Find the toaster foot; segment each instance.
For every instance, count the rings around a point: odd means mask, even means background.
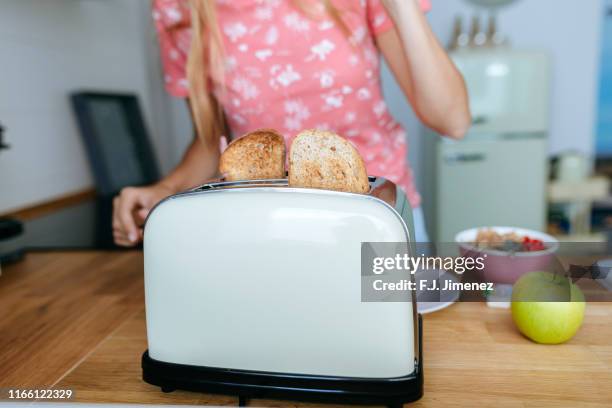
[[[162,385],[161,390],[164,393],[170,393],[176,390],[174,389],[176,388],[167,387],[163,387]]]
[[[239,396],[238,399],[239,400],[238,405],[240,407],[246,407],[248,404],[248,398],[245,396]]]

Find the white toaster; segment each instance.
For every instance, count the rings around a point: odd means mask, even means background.
[[[167,392],[177,389],[238,395],[241,405],[249,398],[278,398],[353,403],[397,405],[421,398],[423,385],[420,317],[416,313],[415,293],[410,302],[361,302],[361,246],[363,242],[411,242],[412,212],[403,192],[392,183],[382,178],[370,178],[371,189],[368,195],[288,187],[285,179],[274,180],[212,183],[166,198],[152,210],[146,222],[144,238],[146,314],[148,347],[142,358],[143,379]]]

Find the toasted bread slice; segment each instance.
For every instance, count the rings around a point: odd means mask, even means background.
[[[272,129],[259,129],[244,136],[232,142],[222,154],[220,158],[219,167],[220,173],[224,175],[226,180],[230,181],[260,179],[276,179],[285,177],[285,162],[286,150],[284,137],[276,131]]]
[[[356,193],[367,193],[369,189],[369,182],[364,162],[358,152],[348,141],[334,133],[316,130],[307,130],[300,133],[293,142],[290,150],[289,169],[289,186],[315,188]]]

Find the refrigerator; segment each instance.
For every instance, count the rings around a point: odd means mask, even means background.
[[[426,181],[424,191],[424,205],[430,232],[435,242],[453,242],[456,234],[465,229],[484,226],[512,226],[540,230],[545,229],[546,211],[546,188],[548,176],[548,149],[550,85],[550,59],[544,52],[493,49],[467,49],[450,54],[465,78],[470,98],[473,126],[462,141],[455,141],[429,131],[426,145]]]

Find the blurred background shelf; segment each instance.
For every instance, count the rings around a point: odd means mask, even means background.
[[[595,176],[584,180],[573,182],[555,181],[551,182],[548,187],[548,198],[550,203],[593,202],[599,200],[604,200],[608,198],[610,193],[610,181],[606,177],[600,176]]]
[[[549,214],[548,231],[554,235],[562,242],[584,243],[589,242],[596,243],[600,242],[605,243],[609,240],[609,232],[612,226],[608,225],[606,213],[612,214],[612,197],[610,197],[610,180],[602,176],[592,176],[582,180],[560,181],[550,181],[548,188]],[[599,217],[595,214],[604,214]]]

